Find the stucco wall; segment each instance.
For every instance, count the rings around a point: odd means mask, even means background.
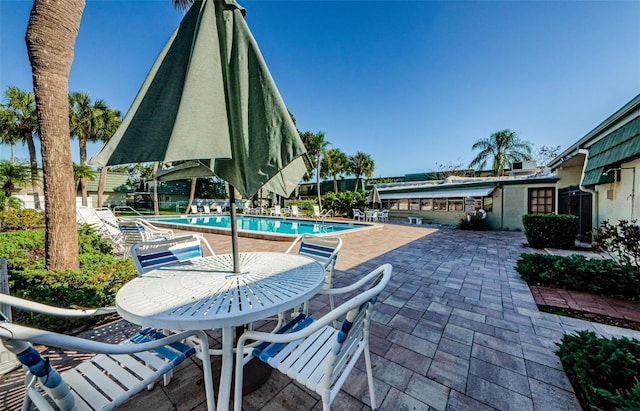
[[[580,184],[582,173],[582,165],[575,165],[577,166],[563,167],[556,170],[558,178],[557,186],[559,189],[571,186],[575,186]]]
[[[503,219],[502,228],[506,230],[510,230],[523,229],[522,220],[522,215],[527,212],[527,188],[523,186],[513,186],[505,186],[502,193],[503,197],[503,210],[502,215]]]
[[[613,184],[603,184],[597,186],[598,196],[598,225],[603,221],[608,219],[610,222],[614,223],[622,219],[626,220],[637,219],[640,215],[640,181],[640,174],[638,170],[640,167],[640,159],[622,164],[619,176],[619,180],[614,190]],[[607,190],[613,190],[616,192],[613,199],[607,198]],[[635,170],[635,186],[634,183],[634,168]]]

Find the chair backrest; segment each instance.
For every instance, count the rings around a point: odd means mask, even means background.
[[[113,223],[107,220],[102,219],[96,210],[92,208],[80,206],[76,208],[77,221],[80,223],[91,225],[99,234],[114,241],[119,238],[121,234],[117,223]]]
[[[296,217],[300,215],[299,212],[299,207],[296,205],[292,205],[291,208],[291,215]]]
[[[95,208],[95,212],[101,220],[114,226],[118,226],[119,219],[118,221],[118,219],[110,208],[105,207]]]
[[[190,208],[191,212],[192,213],[196,214],[198,213],[198,209],[197,205],[193,204],[192,204]]]
[[[161,266],[183,261],[199,258],[205,255],[216,255],[202,234],[193,234],[165,240],[149,241],[141,242],[132,246],[130,254],[139,273],[142,274]]]
[[[320,207],[317,205],[313,205],[314,215],[315,216],[320,216],[321,214]]]
[[[338,237],[325,237],[313,236],[308,234],[304,234],[296,239],[286,251],[286,253],[296,252],[299,254],[313,258],[324,266],[326,271],[326,277],[325,286],[331,286],[332,282],[333,272],[339,251],[342,245],[342,239]]]
[[[208,214],[211,213],[211,209],[210,209],[209,205],[203,205],[203,212]]]
[[[220,214],[222,213],[222,207],[220,205],[216,205],[215,208],[217,213]]]
[[[123,236],[123,243],[125,250],[137,243],[148,241],[149,237],[146,235],[144,226],[136,221],[130,220],[124,220],[119,222],[119,227],[121,232]]]
[[[274,212],[276,215],[280,215],[281,213],[281,206],[279,205],[275,205],[274,208]]]

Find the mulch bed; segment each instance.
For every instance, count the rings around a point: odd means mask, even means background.
[[[597,314],[589,312],[550,306],[539,305],[538,307],[540,311],[546,312],[558,315],[581,319],[592,322],[625,328],[640,331],[640,323],[638,322]]]

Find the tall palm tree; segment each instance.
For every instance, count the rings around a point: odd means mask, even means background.
[[[31,170],[30,175],[34,201],[34,206],[37,210],[41,208],[38,189],[38,166],[36,150],[34,142],[34,137],[37,133],[37,119],[34,93],[20,90],[16,87],[11,86],[5,91],[6,103],[1,106],[2,113],[3,125],[2,135],[7,136],[2,139],[12,142],[23,142],[27,144],[29,155],[29,161]]]
[[[512,162],[530,160],[532,151],[531,144],[520,139],[516,132],[507,129],[493,133],[489,138],[480,139],[473,144],[472,150],[480,149],[481,150],[471,162],[468,167],[482,169],[490,158],[493,160],[493,169],[495,176],[500,176],[504,175],[505,166]]]
[[[311,158],[315,158],[315,162],[314,166],[316,177],[316,181],[318,200],[318,204],[321,208],[320,172],[321,168],[320,166],[323,154],[331,143],[325,139],[325,133],[321,131],[314,134],[309,132],[305,133],[301,136],[306,149],[307,149],[308,154]]]
[[[13,162],[15,161],[15,146],[19,141],[19,135],[13,131],[15,131],[13,120],[13,116],[11,112],[5,110],[3,105],[0,105],[0,143],[10,145],[10,161]]]
[[[119,112],[110,109],[103,100],[97,99],[92,103],[88,93],[76,92],[69,96],[70,135],[78,138],[80,159],[80,164],[86,164],[87,158],[87,143],[91,142],[106,141],[115,131],[119,125]],[[87,199],[88,195],[86,185],[86,178],[81,176],[80,181],[80,186],[82,198],[82,205],[87,207]]]
[[[121,123],[121,111],[109,109],[103,113],[102,121],[104,125],[102,129],[103,134],[97,136],[99,141],[106,141],[113,135]],[[108,167],[104,165],[101,169],[98,187],[97,197],[98,203],[98,207],[102,207],[103,203],[103,196]]]
[[[348,159],[345,153],[336,148],[325,150],[321,171],[321,175],[331,175],[333,180],[334,193],[338,193],[338,187],[337,180],[339,175],[348,172]]]
[[[50,269],[79,269],[79,248],[75,217],[75,198],[68,114],[68,77],[74,54],[74,48],[85,3],[85,0],[34,0],[26,32],[27,50],[32,69],[32,75],[41,144],[45,202],[45,248],[46,266]]]
[[[14,191],[27,185],[31,180],[30,171],[30,167],[24,164],[5,160],[0,160],[0,186],[2,190],[3,199],[3,203],[0,207],[1,210],[9,206],[11,197]]]
[[[368,154],[358,151],[354,156],[349,156],[349,172],[356,176],[354,191],[357,191],[360,181],[360,176],[364,176],[368,178],[371,178],[374,172],[375,167],[374,162]]]

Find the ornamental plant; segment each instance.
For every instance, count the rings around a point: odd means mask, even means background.
[[[593,231],[594,239],[599,249],[607,254],[621,265],[630,266],[640,271],[640,226],[638,226],[636,218],[630,221],[626,220],[619,220],[617,225],[613,225],[607,220],[603,221],[599,227]]]

